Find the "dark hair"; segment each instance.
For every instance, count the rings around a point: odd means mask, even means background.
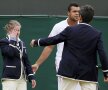
[[[84,5],[86,6],[82,6],[80,10],[80,14],[82,18],[82,22],[88,23],[92,20],[94,15],[94,11],[93,7],[89,5]]]
[[[78,7],[80,6],[76,3],[71,3],[70,5],[69,3],[68,9],[69,13],[71,11],[71,7],[74,6],[74,7]]]

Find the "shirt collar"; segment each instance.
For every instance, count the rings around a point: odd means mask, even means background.
[[[84,23],[79,23],[77,24],[82,24],[92,27],[90,24]]]

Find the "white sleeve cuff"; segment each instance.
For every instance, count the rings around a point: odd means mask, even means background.
[[[40,44],[39,43],[40,39],[38,39],[38,46],[40,46]]]
[[[108,72],[108,70],[101,70],[104,72]]]

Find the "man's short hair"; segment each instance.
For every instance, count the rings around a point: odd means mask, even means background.
[[[71,3],[70,5],[69,3],[68,9],[69,13],[71,11],[71,7],[74,6],[74,7],[78,7],[80,6],[76,3]]]
[[[82,22],[88,23],[92,20],[94,15],[94,11],[93,7],[89,5],[84,5],[86,6],[82,6],[80,10],[80,14],[82,18]]]

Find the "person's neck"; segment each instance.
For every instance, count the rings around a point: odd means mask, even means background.
[[[78,23],[77,21],[74,21],[68,18],[67,21],[68,25],[71,26],[72,26]]]

